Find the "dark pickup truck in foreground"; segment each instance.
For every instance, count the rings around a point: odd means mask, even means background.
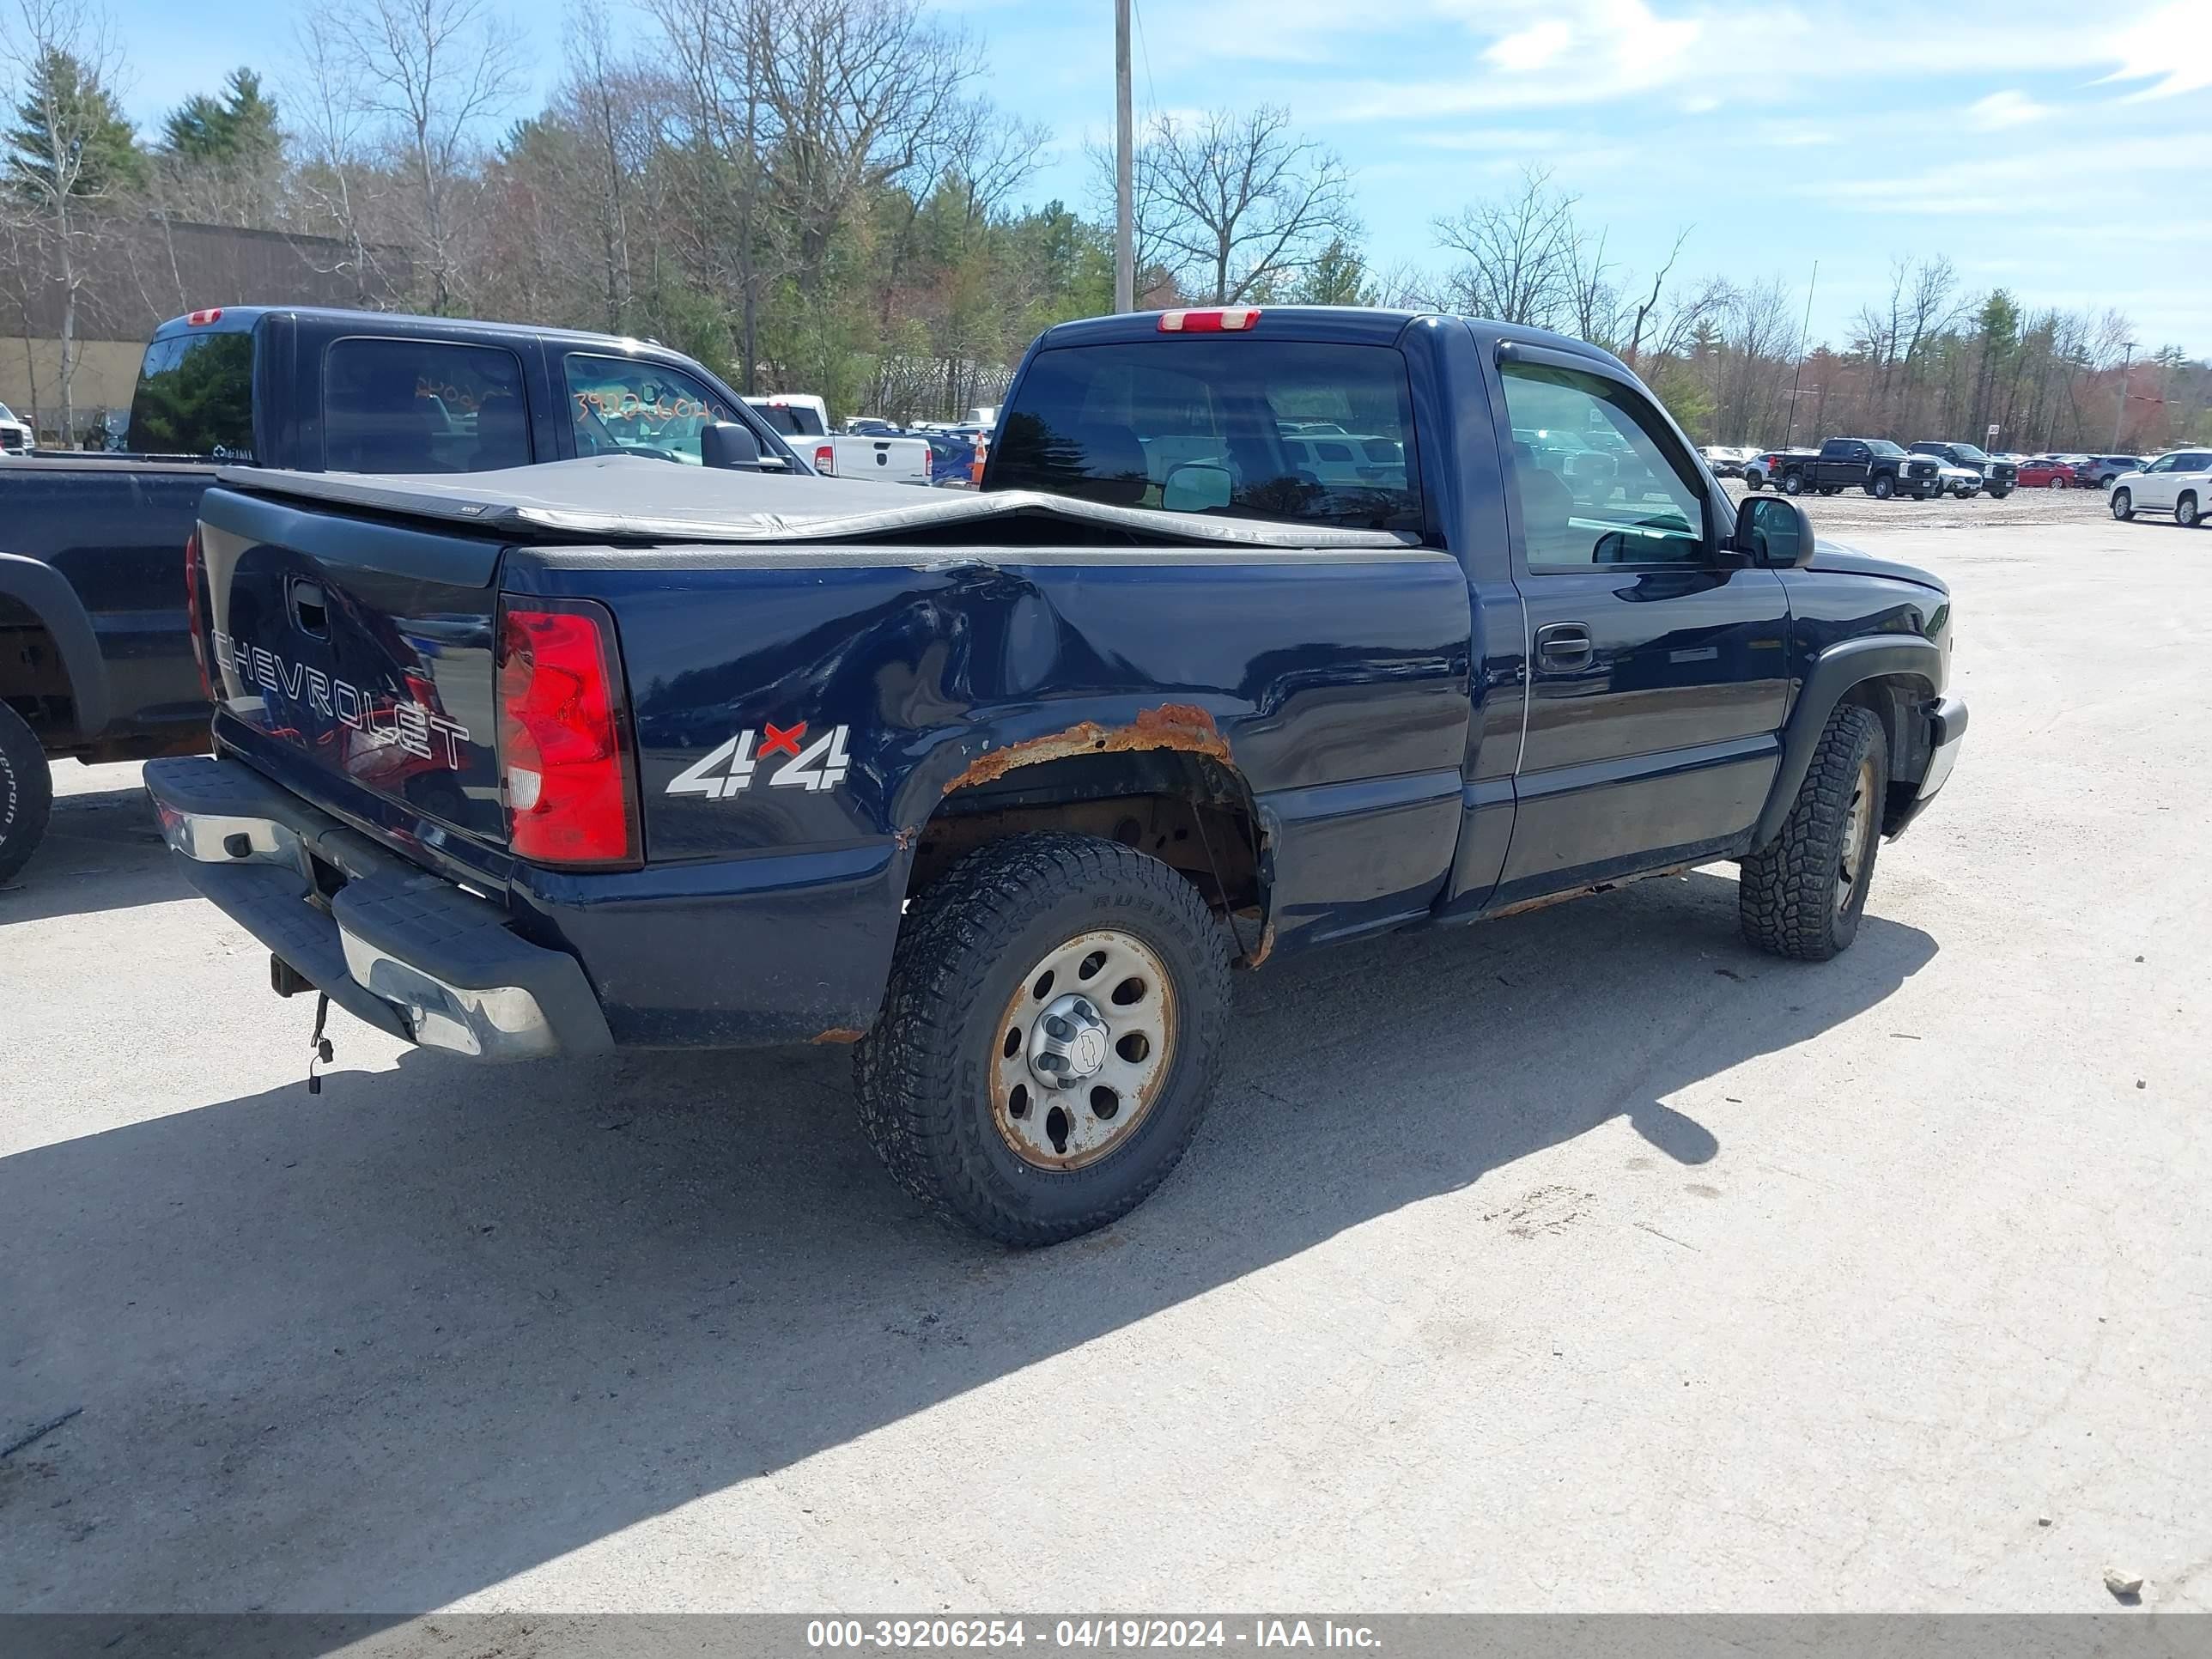
[[[28,859],[43,830],[51,797],[50,759],[110,762],[207,749],[209,695],[195,659],[180,573],[202,495],[222,465],[367,473],[450,474],[620,452],[696,465],[705,425],[744,420],[775,462],[805,470],[729,390],[690,358],[637,341],[492,323],[310,308],[234,307],[198,311],[159,327],[148,347],[131,406],[129,433],[139,453],[12,455],[0,472],[0,881]]]
[[[1189,1144],[1219,1058],[1232,968],[1405,926],[1468,921],[1715,860],[1740,860],[1745,934],[1779,955],[1819,961],[1852,942],[1882,836],[1901,833],[1950,775],[1967,721],[1948,683],[1951,606],[1936,577],[1816,544],[1801,507],[1769,495],[1733,507],[1678,429],[1618,360],[1562,337],[1447,316],[1297,308],[1164,313],[1059,325],[1034,344],[1012,388],[980,493],[659,468],[619,458],[446,481],[231,472],[204,500],[191,585],[216,689],[216,758],[155,761],[145,778],[168,842],[198,889],[270,948],[277,991],[316,989],[392,1036],[490,1059],[673,1046],[854,1042],[862,1121],[885,1164],[939,1213],[1013,1244],[1049,1243],[1100,1226],[1142,1201]],[[1512,434],[1601,430],[1634,456],[1603,499],[1583,502]],[[1398,465],[1331,483],[1291,464],[1284,428],[1314,420],[1397,444]]]
[[[1778,487],[1793,496],[1807,490],[1831,495],[1847,487],[1856,487],[1877,498],[1887,499],[1901,493],[1922,501],[1941,493],[1939,463],[1933,458],[1911,454],[1892,441],[1877,439],[1832,438],[1826,440],[1817,453],[1809,455],[1785,454],[1779,459]]]

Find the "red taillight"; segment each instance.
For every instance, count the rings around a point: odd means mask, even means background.
[[[198,326],[210,325],[219,321],[224,314],[222,307],[193,310],[185,319],[189,325]]]
[[[1242,331],[1252,328],[1261,313],[1258,307],[1171,310],[1160,313],[1158,324],[1158,332],[1203,332]]]
[[[520,860],[556,865],[635,863],[641,854],[635,798],[611,618],[592,602],[538,600],[503,609],[500,623],[496,672],[501,759],[512,852]]]
[[[836,476],[836,459],[834,446],[826,442],[817,446],[814,452],[814,464],[817,472],[825,476]]]
[[[204,563],[200,538],[196,526],[185,544],[185,582],[186,592],[188,629],[204,698],[211,703],[216,698],[207,658],[207,647],[203,636],[203,616],[200,600],[200,589],[204,574]]]

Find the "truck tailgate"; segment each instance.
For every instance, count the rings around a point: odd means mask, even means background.
[[[322,509],[310,512],[263,496],[217,488],[204,497],[200,519],[199,633],[218,711],[218,736],[229,720],[305,758],[310,766],[422,817],[496,847],[506,841],[495,748],[494,659],[497,578],[503,547],[498,539]]]

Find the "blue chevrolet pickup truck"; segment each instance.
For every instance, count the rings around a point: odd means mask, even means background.
[[[1883,837],[1900,834],[1947,781],[1967,721],[1948,683],[1951,605],[1936,576],[1819,544],[1798,502],[1765,495],[1734,507],[1674,422],[1620,361],[1565,337],[1449,316],[1334,308],[1231,308],[1122,316],[1055,326],[1032,345],[1008,394],[980,492],[946,495],[757,472],[741,445],[690,471],[612,457],[446,479],[234,472],[206,495],[189,571],[199,640],[216,683],[215,757],[156,760],[145,776],[167,840],[199,890],[268,946],[279,993],[316,991],[392,1036],[489,1060],[661,1047],[850,1042],[866,1131],[892,1171],[942,1216],[1018,1245],[1067,1239],[1123,1215],[1158,1185],[1190,1142],[1218,1066],[1233,970],[1392,928],[1465,922],[1711,860],[1739,862],[1744,933],[1781,956],[1823,960],[1851,944]],[[1563,470],[1586,447],[1623,457],[1600,478]]]

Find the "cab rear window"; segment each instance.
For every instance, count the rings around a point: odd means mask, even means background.
[[[1408,380],[1404,358],[1394,347],[1227,338],[1185,338],[1067,347],[1039,352],[1017,386],[988,461],[985,489],[1034,489],[1102,502],[1210,514],[1419,532],[1425,523]]]
[[[254,348],[251,331],[233,330],[164,336],[151,342],[146,350],[129,413],[128,441],[134,450],[154,454],[200,456],[249,462],[253,459],[252,388]]]

